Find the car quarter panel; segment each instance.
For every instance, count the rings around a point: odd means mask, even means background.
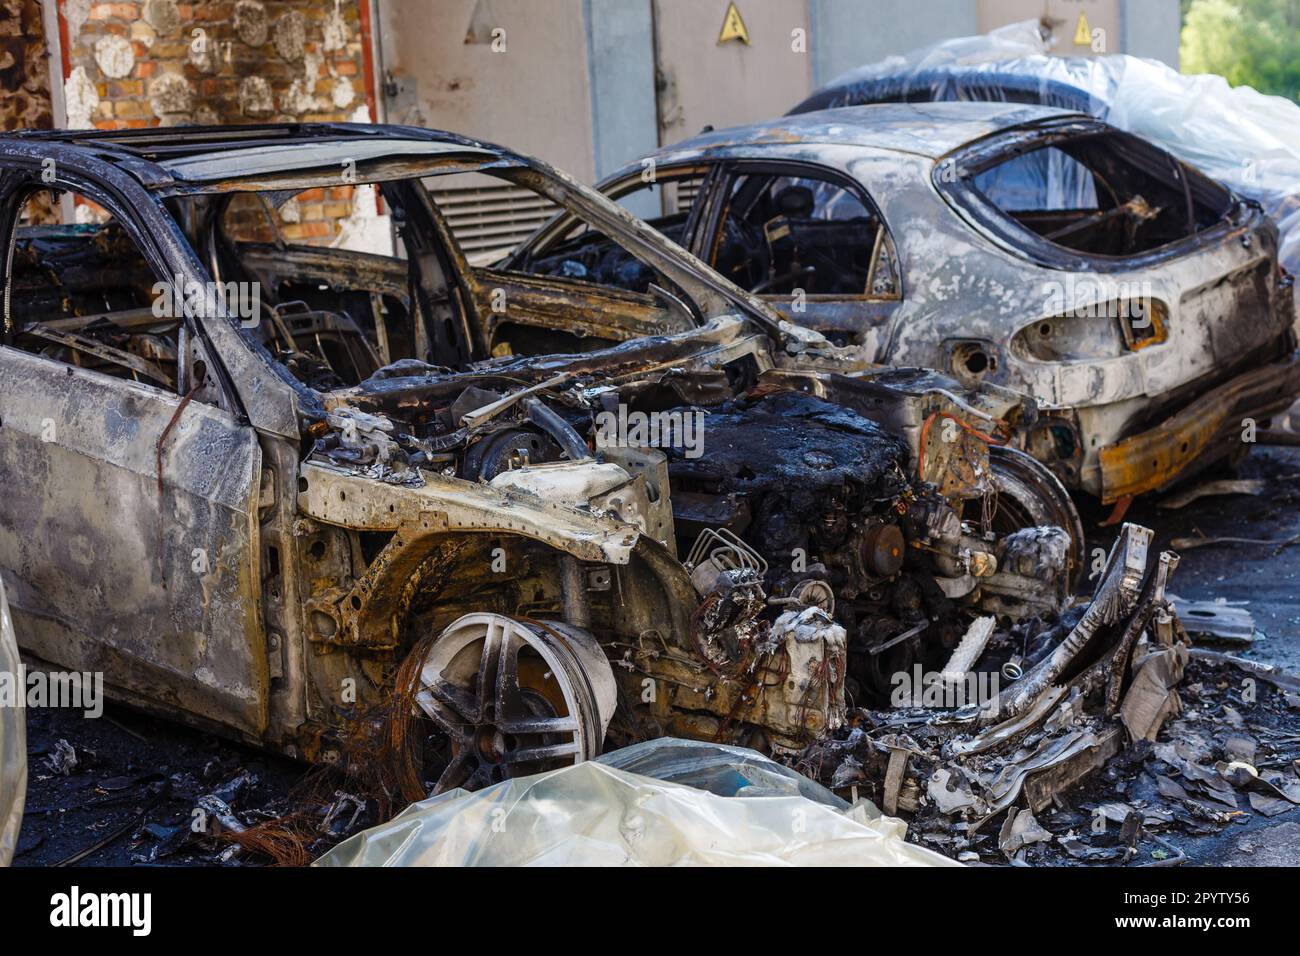
[[[880,204],[897,243],[905,292],[903,308],[877,360],[902,365],[920,365],[953,371],[951,342],[984,338],[994,351],[995,363],[982,378],[1029,392],[1044,404],[1068,407],[1108,403],[1161,394],[1227,369],[1243,357],[1286,338],[1290,315],[1273,308],[1271,266],[1276,233],[1258,218],[1225,231],[1217,241],[1197,244],[1146,267],[1097,273],[1049,268],[1003,247],[942,200],[930,182],[932,160],[894,155],[862,157],[850,166],[853,174]],[[1087,311],[1105,314],[1117,298],[1150,298],[1164,305],[1165,340],[1113,355],[1097,354],[1064,360],[1045,360],[1010,347],[1017,333],[1046,319]]]

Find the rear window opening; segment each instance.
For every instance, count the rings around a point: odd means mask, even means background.
[[[1059,247],[1091,255],[1121,257],[1143,254],[1192,236],[1219,223],[1232,208],[1232,196],[1226,189],[1155,147],[1125,133],[1109,132],[1077,136],[975,164],[974,174],[966,180],[970,187],[1007,219]]]

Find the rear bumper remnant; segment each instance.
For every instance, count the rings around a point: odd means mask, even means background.
[[[1110,504],[1126,496],[1164,488],[1214,445],[1241,438],[1243,418],[1261,419],[1286,409],[1300,392],[1300,359],[1293,355],[1286,359],[1242,374],[1201,396],[1157,426],[1102,448],[1099,454],[1103,503]]]

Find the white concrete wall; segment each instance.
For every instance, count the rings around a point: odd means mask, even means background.
[[[1122,0],[1121,21],[1123,53],[1160,60],[1176,69],[1180,67],[1179,55],[1181,22],[1179,0]]]
[[[455,130],[539,155],[591,182],[660,145],[693,135],[706,123],[717,127],[781,115],[815,88],[854,67],[948,38],[974,34],[1012,22],[1046,15],[1054,19],[1059,53],[1090,53],[1072,43],[1078,14],[1083,11],[1092,27],[1106,30],[1108,51],[1152,57],[1178,65],[1179,0],[735,0],[750,32],[751,44],[717,43],[729,0],[376,0],[381,92],[388,120]],[[483,32],[497,26],[505,30],[506,51],[496,52]],[[806,30],[806,53],[793,51],[791,31]],[[480,33],[476,42],[465,43],[469,31]]]
[[[588,181],[595,176],[585,5],[583,0],[379,0],[379,28],[383,73],[379,78],[388,121],[444,129],[483,139],[540,156]],[[492,29],[504,30],[504,51],[490,41]],[[465,42],[472,27],[476,29],[475,42]],[[395,96],[384,93],[386,80]]]
[[[877,0],[809,0],[813,57],[813,89],[823,85],[850,69],[949,38],[977,33],[977,3],[973,0],[902,0],[898,2],[881,2]]]

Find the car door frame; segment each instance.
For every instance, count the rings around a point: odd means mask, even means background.
[[[0,535],[6,575],[21,641],[28,651],[58,667],[100,675],[116,697],[175,716],[177,710],[201,725],[226,727],[255,739],[268,727],[270,670],[261,611],[258,509],[262,478],[262,450],[242,394],[225,362],[256,360],[221,307],[182,318],[185,336],[203,356],[224,408],[164,389],[81,368],[0,343],[0,455],[14,484],[32,489],[31,497],[11,494],[5,507],[10,531]],[[34,143],[23,156],[8,150],[0,207],[0,240],[11,249],[26,196],[43,189],[78,192],[102,206],[124,228],[161,282],[209,281],[179,229],[148,191],[128,174],[69,150],[60,152],[51,170]],[[259,406],[259,416],[285,430],[268,395]],[[12,260],[7,260],[0,281],[7,282]]]
[[[710,188],[712,177],[717,175],[719,163],[712,160],[688,160],[656,166],[651,187],[662,186],[663,182],[700,173],[702,177],[701,185],[691,205],[680,245],[689,251],[695,250],[694,235],[699,223],[700,200]],[[574,213],[566,211],[552,217],[510,253],[502,262],[503,268],[513,268],[525,257],[531,258],[535,252],[564,235],[580,218]],[[616,203],[648,182],[644,178],[646,167],[642,166],[636,170],[618,174],[599,183],[597,188],[600,193]],[[646,223],[654,227],[654,223],[647,219]]]

